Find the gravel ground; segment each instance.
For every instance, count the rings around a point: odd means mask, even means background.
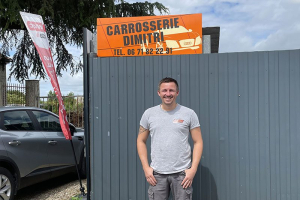
[[[16,194],[15,200],[68,200],[72,197],[78,194],[80,194],[80,186],[77,175],[75,174],[68,174],[63,176],[62,176],[43,182],[24,188],[18,191],[17,196]],[[86,193],[86,180],[85,178],[82,182]]]

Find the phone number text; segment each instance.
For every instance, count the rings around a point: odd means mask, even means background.
[[[142,49],[127,49],[127,55],[153,55],[168,54],[172,54],[172,48],[166,48],[165,52],[163,48],[158,48],[154,49],[152,48],[148,48],[144,50]],[[124,55],[126,54],[123,54],[122,49],[114,49],[114,55]]]

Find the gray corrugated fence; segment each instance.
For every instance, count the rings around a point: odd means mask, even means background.
[[[194,189],[193,200],[300,200],[300,104],[300,50],[283,51],[195,55],[110,58],[89,58],[90,82],[91,142],[91,199],[98,200],[142,200],[147,199],[147,190],[148,186],[136,150],[136,141],[140,118],[145,109],[160,103],[160,99],[157,95],[157,85],[160,79],[167,76],[173,77],[179,81],[180,92],[178,102],[195,110],[199,117],[204,141],[204,150],[202,159],[193,185]]]

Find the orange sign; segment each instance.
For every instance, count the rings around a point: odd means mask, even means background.
[[[198,54],[202,53],[202,14],[190,14],[186,15],[151,16],[141,17],[107,18],[97,18],[97,56],[102,57],[138,56],[168,55],[189,54]]]

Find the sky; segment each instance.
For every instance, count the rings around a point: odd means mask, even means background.
[[[240,0],[230,0],[226,1],[218,0],[180,0],[176,1],[172,0],[147,0],[150,2],[159,2],[166,6],[169,10],[169,15],[184,14],[202,13],[202,23],[203,27],[212,27],[216,26],[220,27],[220,38],[219,53],[232,52],[242,52],[265,51],[300,49],[300,21],[300,0],[252,0],[248,1]],[[75,95],[83,95],[83,73],[80,72],[72,77],[69,71],[63,73],[63,77],[58,79],[63,96],[73,91]],[[45,96],[52,88],[50,81],[40,80],[40,88],[41,96]],[[82,50],[75,47],[69,47],[69,51],[73,53],[76,57],[80,57]],[[7,75],[9,72],[9,66],[7,66]],[[12,78],[11,82],[14,83],[16,81]],[[128,0],[132,3],[137,1]]]

